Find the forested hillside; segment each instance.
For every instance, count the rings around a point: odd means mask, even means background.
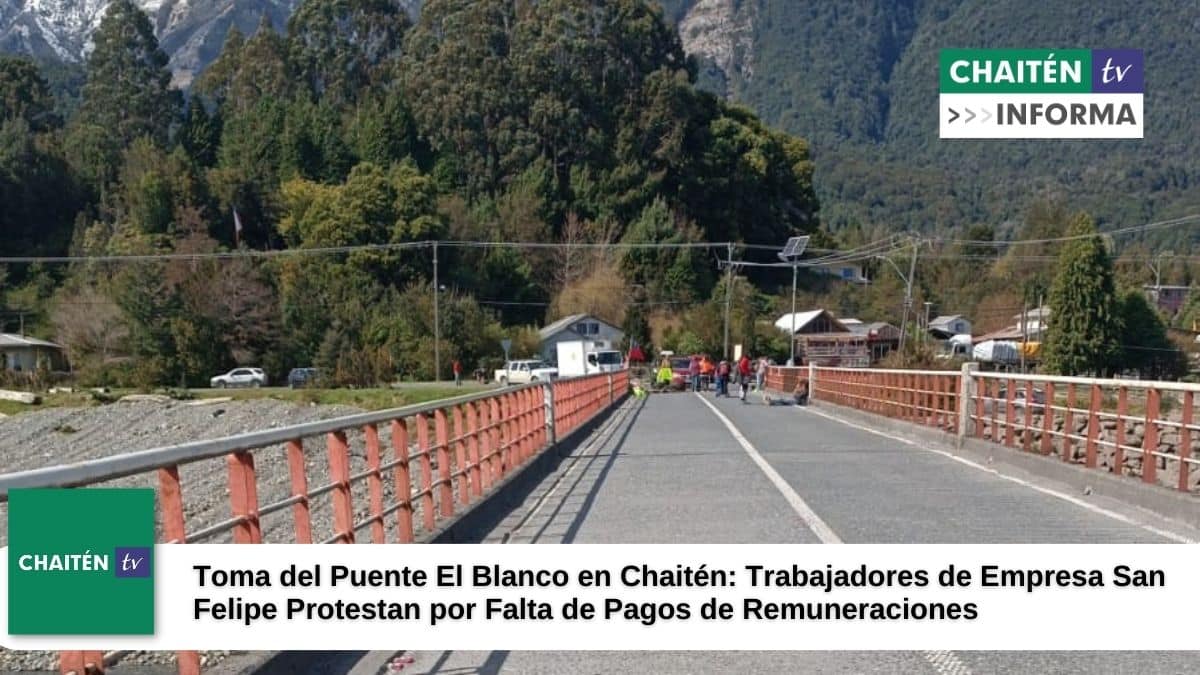
[[[219,55],[187,93],[176,89],[149,19],[132,0],[113,0],[97,32],[78,101],[65,106],[35,65],[17,58],[0,58],[0,256],[93,256],[93,262],[10,264],[0,285],[6,325],[20,312],[34,331],[64,342],[85,381],[193,385],[233,363],[265,365],[274,375],[315,362],[346,383],[433,376],[433,293],[440,293],[443,368],[455,357],[469,363],[496,352],[501,335],[518,336],[528,350],[530,329],[550,313],[595,310],[645,336],[644,308],[700,306],[709,300],[718,275],[705,249],[566,249],[558,253],[509,247],[441,247],[439,289],[432,288],[433,240],[604,243],[735,241],[774,243],[818,224],[807,143],[764,126],[753,114],[696,89],[694,68],[658,8],[637,0],[555,0],[530,4],[493,0],[428,1],[417,24],[392,0],[306,0],[292,15],[282,36],[265,23],[250,36],[232,29]]]
[[[823,205],[822,220],[835,228],[851,223],[932,230],[960,229],[971,222],[984,222],[1010,229],[1033,201],[1049,197],[1063,198],[1094,213],[1102,228],[1159,219],[1200,210],[1200,145],[1194,111],[1200,108],[1200,90],[1190,79],[1200,58],[1200,15],[1190,3],[1143,2],[1132,12],[1129,3],[1074,0],[1035,3],[1013,0],[791,1],[662,0],[668,18],[678,23],[686,48],[700,56],[703,85],[755,109],[766,122],[810,139],[818,166],[815,182]],[[939,141],[937,137],[937,53],[943,47],[998,47],[1094,48],[1119,46],[1144,49],[1147,67],[1145,140],[1109,141]],[[1168,243],[1182,249],[1192,233],[1167,233]]]

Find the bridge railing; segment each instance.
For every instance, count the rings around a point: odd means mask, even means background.
[[[816,368],[813,372],[810,396],[817,399],[956,433],[959,422],[958,406],[960,378],[957,372],[912,370],[885,370]]]
[[[1065,462],[1122,475],[1138,477],[1145,483],[1167,486],[1187,493],[1200,490],[1200,463],[1195,456],[1200,447],[1200,426],[1194,425],[1194,401],[1200,386],[1188,383],[971,372],[968,376],[970,403],[965,415],[971,422],[971,436],[1014,448],[1058,458]]]
[[[430,539],[458,513],[481,501],[493,488],[542,452],[620,400],[630,386],[626,371],[519,386],[440,401],[96,459],[78,463],[0,475],[0,502],[6,502],[11,488],[78,487],[119,481],[157,487],[160,542],[173,544],[220,541],[249,544],[271,541],[302,543],[409,543]],[[228,479],[228,517],[213,514],[212,494],[188,495],[180,472],[193,477],[221,470],[221,462]],[[74,650],[60,654],[60,673],[100,673],[117,655]],[[200,673],[200,655],[192,650],[176,654],[180,675]]]
[[[1195,401],[1200,385],[1186,383],[979,372],[975,364],[966,364],[961,371],[898,370],[810,367],[769,369],[768,388],[790,391],[807,374],[810,398],[944,430],[961,441],[970,437],[1021,451],[1051,456],[1086,469],[1100,470],[1189,493],[1200,493],[1200,424],[1196,423]]]

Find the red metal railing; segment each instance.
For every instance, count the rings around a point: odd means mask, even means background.
[[[799,383],[807,380],[810,376],[810,370],[808,366],[800,367],[769,366],[763,383],[766,389],[779,392],[790,393],[795,392]]]
[[[156,476],[162,543],[189,543],[227,537],[234,543],[258,544],[264,542],[264,518],[290,509],[292,526],[272,528],[295,543],[314,543],[313,506],[318,499],[329,501],[333,532],[320,543],[388,542],[388,528],[394,528],[393,542],[408,543],[430,539],[460,512],[479,502],[494,486],[527,464],[529,460],[620,400],[628,390],[628,373],[624,371],[541,384],[527,385],[433,403],[116,456],[75,464],[0,476],[0,501],[6,501],[9,489],[25,487],[71,487],[97,484],[125,477]],[[228,476],[230,518],[188,531],[188,503],[179,469],[193,463],[223,458]],[[288,495],[261,505],[256,459],[282,446],[289,478]],[[102,652],[72,651],[60,655],[61,673],[103,672],[108,660]],[[315,488],[308,484],[315,470],[309,462],[323,436],[328,478]],[[200,673],[200,655],[194,651],[177,652],[179,674],[194,675]],[[366,515],[356,520],[358,492],[366,485]],[[364,451],[351,453],[351,445]]]
[[[554,418],[554,427],[558,433],[564,434],[572,432],[600,411],[613,403],[625,392],[629,391],[629,370],[621,370],[608,376],[604,375],[558,381],[553,384]]]
[[[1097,469],[1190,493],[1200,493],[1200,424],[1196,423],[1195,399],[1200,386],[1188,383],[1066,377],[979,372],[971,363],[960,372],[830,368],[812,367],[810,398],[941,429],[962,438],[971,438],[1048,456],[1089,469]],[[768,373],[768,387],[788,391],[785,377],[799,378],[806,369],[772,368]]]
[[[966,415],[971,423],[970,436],[1016,449],[1059,458],[1065,462],[1141,479],[1145,483],[1170,487],[1183,492],[1200,492],[1200,427],[1195,424],[1195,398],[1200,386],[1184,383],[973,372],[970,376],[970,398]]]
[[[811,398],[940,429],[954,433],[958,427],[958,406],[960,374],[956,372],[859,369],[835,369],[814,367]]]

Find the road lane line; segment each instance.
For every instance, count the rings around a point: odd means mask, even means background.
[[[937,449],[909,439],[852,422],[810,407],[801,407],[797,410],[822,417],[853,428],[906,444],[924,451],[938,454],[965,465],[993,475],[1005,480],[1070,503],[1097,514],[1105,516],[1123,523],[1139,527],[1151,533],[1177,543],[1196,544],[1196,540],[1143,523],[1117,512],[1096,505],[1063,492],[1042,486],[1001,472],[994,468],[986,466],[944,450]]]
[[[775,470],[727,417],[700,393],[695,393],[696,397],[708,407],[724,425],[738,443],[776,488],[784,497],[806,525],[823,544],[839,544],[844,542]]]
[[[941,675],[971,675],[971,671],[967,665],[963,662],[951,651],[923,651],[922,655],[935,669]]]
[[[744,450],[785,498],[812,532],[825,544],[841,544],[843,540],[807,504],[792,487],[765,459],[740,431],[733,422],[700,393],[696,393],[697,397],[714,413]],[[922,651],[922,657],[941,675],[972,675],[970,668],[951,651]]]

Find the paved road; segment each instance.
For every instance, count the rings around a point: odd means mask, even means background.
[[[706,543],[804,543],[835,540],[868,543],[913,543],[1164,542],[1168,540],[1142,527],[1069,502],[1030,485],[1016,482],[825,417],[819,410],[745,404],[735,400],[674,393],[628,403],[484,540],[491,543]],[[898,652],[413,652],[416,662],[406,672],[453,675],[505,673],[865,673],[1182,673],[1197,672],[1198,653]],[[811,511],[805,516],[785,496],[790,490]]]

